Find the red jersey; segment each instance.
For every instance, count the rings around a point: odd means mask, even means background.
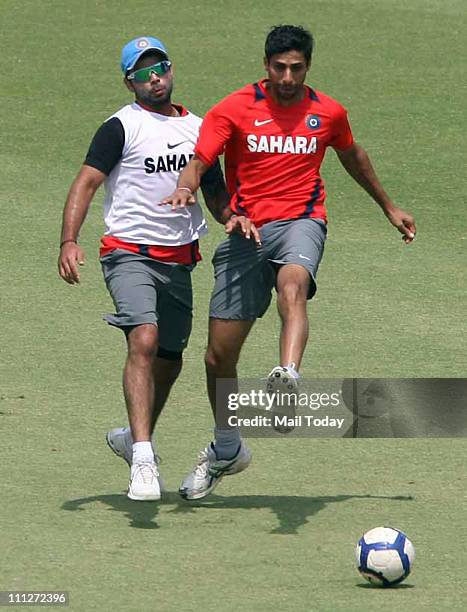
[[[209,111],[203,120],[195,152],[205,164],[212,165],[218,156],[225,152],[225,169],[227,185],[231,196],[231,207],[234,212],[247,216],[259,227],[269,221],[312,217],[327,221],[324,184],[320,176],[320,167],[327,147],[331,146],[339,150],[345,150],[354,143],[345,108],[328,96],[305,85],[306,92],[303,100],[289,107],[278,105],[267,91],[264,80],[258,83],[248,85],[226,97]]]

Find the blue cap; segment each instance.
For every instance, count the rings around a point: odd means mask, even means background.
[[[126,74],[128,70],[132,69],[143,54],[149,51],[156,51],[161,53],[168,59],[168,53],[163,43],[155,37],[139,37],[132,40],[123,47],[121,55],[121,68],[124,74]]]

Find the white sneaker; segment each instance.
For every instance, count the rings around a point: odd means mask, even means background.
[[[238,452],[233,459],[226,460],[217,458],[213,443],[199,453],[198,462],[194,468],[183,481],[179,489],[179,493],[184,499],[193,500],[204,498],[215,489],[225,475],[230,475],[238,473],[246,469],[250,463],[252,455],[251,452],[242,441]]]
[[[273,428],[280,433],[290,433],[295,427],[294,421],[296,414],[296,401],[298,390],[298,380],[290,374],[286,367],[276,366],[269,374],[267,380],[267,393],[272,394],[279,392],[279,396],[282,398],[282,402],[275,402],[272,407]],[[287,395],[290,396],[290,402],[285,400]]]
[[[125,428],[116,428],[106,433],[106,440],[109,447],[116,455],[124,459],[131,469],[132,463],[133,452],[131,435],[129,436],[125,434]],[[161,462],[161,458],[155,454],[155,462],[157,466],[159,486],[160,491],[164,492],[166,490],[163,479],[159,472],[159,466]]]
[[[161,496],[161,492],[158,479],[159,477],[158,467],[156,462],[137,462],[132,464],[130,474],[130,481],[127,495],[130,499],[140,501],[152,501],[159,500]]]
[[[125,435],[125,428],[116,428],[106,433],[106,440],[109,447],[117,456],[121,457],[125,460],[129,467],[131,467],[133,453],[131,436]]]

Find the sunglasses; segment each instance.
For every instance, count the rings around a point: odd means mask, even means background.
[[[148,67],[139,69],[127,75],[127,80],[135,80],[135,82],[146,82],[150,81],[151,75],[154,74],[158,76],[162,76],[168,72],[172,64],[169,60],[164,60]]]

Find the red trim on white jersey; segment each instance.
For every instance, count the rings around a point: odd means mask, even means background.
[[[133,243],[129,243],[112,236],[107,235],[101,237],[100,257],[101,257],[117,249],[121,249],[140,254],[150,258],[169,263],[175,263],[187,265],[194,264],[202,259],[197,240],[192,243],[179,246],[171,246],[145,245]]]

